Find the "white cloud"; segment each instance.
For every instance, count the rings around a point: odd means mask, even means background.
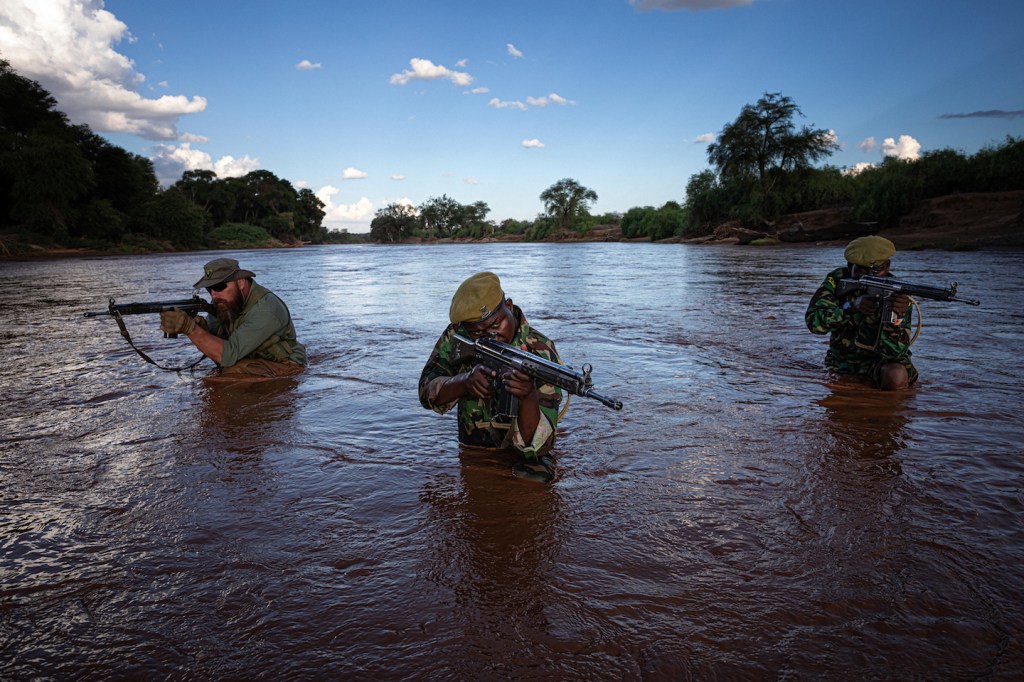
[[[399,174],[392,174],[391,176],[390,174],[390,179],[397,181],[401,181],[406,179],[406,176]]]
[[[708,132],[697,136],[694,140],[694,144],[706,143],[710,143],[714,141],[716,137],[715,133]]]
[[[295,68],[299,70],[313,70],[321,68],[321,63],[313,63],[306,59],[304,59],[296,64]]]
[[[509,55],[515,58],[523,58],[523,53],[519,50],[512,44],[508,42],[507,46],[507,51]]]
[[[456,62],[456,66],[459,68],[465,68],[468,64],[468,59],[461,59]]]
[[[329,227],[333,224],[342,223],[356,223],[366,227],[372,219],[374,214],[374,205],[366,196],[362,197],[353,204],[334,204],[334,198],[341,190],[328,184],[314,193],[324,204],[325,217],[324,221]]]
[[[470,94],[485,94],[491,91],[486,87],[477,87],[467,92]]]
[[[475,185],[479,184],[479,181],[474,178],[470,177],[467,177],[463,179],[464,184]]]
[[[415,79],[430,80],[444,78],[461,87],[469,86],[473,79],[468,73],[453,71],[443,66],[433,64],[430,60],[414,58],[410,60],[411,69],[391,76],[389,82],[394,85],[404,85]]]
[[[488,106],[499,109],[506,108],[513,108],[523,110],[527,109],[526,105],[518,101],[502,101],[497,98],[493,98],[488,102]]]
[[[521,145],[525,148],[541,148],[545,146],[539,139],[533,138],[535,139],[526,139],[522,140]]]
[[[749,6],[753,4],[753,0],[630,0],[630,4],[634,6],[638,11],[645,11],[660,10],[664,11],[685,10],[694,11]]]
[[[858,175],[866,170],[877,167],[875,164],[868,162],[860,162],[845,170],[844,173],[850,176],[854,176]]]
[[[20,75],[38,81],[55,99],[72,123],[87,125],[97,132],[119,132],[156,140],[175,140],[178,136],[176,125],[181,116],[206,110],[206,98],[167,95],[154,99],[146,99],[138,92],[145,80],[130,59],[114,50],[114,46],[122,40],[133,41],[127,26],[104,8],[102,0],[5,0],[0,6],[0,43],[3,47],[3,56]]]
[[[891,138],[887,138],[883,141],[882,148],[882,155],[888,157],[894,157],[903,160],[917,160],[920,156],[921,144],[912,137],[908,135],[901,135],[898,140]]]
[[[342,179],[345,180],[364,179],[368,177],[367,173],[353,167],[348,167],[343,170]]]
[[[872,152],[876,146],[876,140],[873,136],[869,136],[857,144],[859,148],[866,153]]]
[[[825,139],[829,142],[838,146],[842,149],[845,145],[845,143],[841,143],[836,133],[833,129],[829,129],[825,135]]]
[[[527,103],[536,107],[545,107],[549,104],[556,104],[562,106],[574,106],[576,102],[567,99],[555,93],[550,93],[549,95],[537,98],[531,97],[527,97]]]
[[[184,133],[179,136],[179,141],[187,143],[204,143],[208,142],[208,138],[204,136],[188,133]]]
[[[259,160],[251,158],[247,155],[239,159],[227,155],[215,161],[208,153],[191,147],[190,143],[186,142],[178,146],[170,145],[158,145],[154,148],[155,154],[151,159],[159,182],[164,186],[168,186],[179,180],[184,172],[190,170],[210,170],[215,172],[218,178],[239,177],[258,169],[260,165]]]

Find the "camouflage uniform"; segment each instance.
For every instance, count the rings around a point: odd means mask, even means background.
[[[881,324],[879,312],[865,316],[853,307],[853,300],[863,292],[852,291],[840,297],[836,291],[840,278],[848,278],[852,275],[847,267],[832,270],[813,296],[805,314],[805,322],[811,332],[817,334],[830,333],[829,348],[824,359],[827,369],[840,374],[852,374],[870,377],[879,386],[882,365],[897,361],[906,367],[910,385],[918,379],[918,373],[911,361],[910,340],[911,315],[909,310],[900,324]]]
[[[491,399],[484,400],[467,396],[458,400],[458,424],[459,442],[468,446],[491,448],[513,448],[531,460],[547,453],[554,444],[561,390],[548,384],[538,386],[541,419],[532,442],[526,444],[518,432],[517,419],[499,414],[503,390],[499,389]],[[435,397],[446,381],[460,373],[471,371],[476,361],[470,360],[453,367],[449,360],[452,354],[452,335],[462,327],[454,324],[448,326],[437,342],[421,374],[418,390],[421,405],[442,415],[456,404],[436,404]],[[553,342],[529,325],[518,306],[513,306],[513,312],[517,325],[517,331],[510,344],[547,360],[561,363]]]

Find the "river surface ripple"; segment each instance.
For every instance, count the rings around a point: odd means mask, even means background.
[[[517,244],[404,247],[340,246],[231,253],[288,303],[312,364],[297,380],[228,385],[202,379],[210,364],[180,375],[155,370],[128,349],[110,318],[84,319],[81,313],[118,302],[184,298],[211,252],[0,264],[0,677],[7,679],[479,679],[642,680],[773,679],[1020,679],[1024,671],[1024,373],[1022,252],[901,252],[893,262],[900,277],[940,286],[957,279],[962,295],[983,300],[981,307],[923,301],[923,332],[913,349],[922,381],[906,393],[884,394],[824,372],[825,339],[806,332],[802,313],[826,271],[842,263],[842,248],[759,248],[634,244]],[[597,390],[624,401],[621,413],[576,397],[559,428],[559,478],[550,487],[512,477],[508,456],[458,450],[454,418],[422,410],[415,395],[419,371],[447,320],[449,298],[461,279],[482,268],[494,270],[533,324],[554,340],[568,365],[593,364]],[[186,340],[162,340],[154,316],[126,318],[136,341],[159,361],[184,363],[196,357]]]

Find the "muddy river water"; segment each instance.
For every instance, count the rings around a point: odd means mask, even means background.
[[[191,373],[161,372],[132,353],[109,318],[85,319],[81,313],[117,302],[186,298],[210,253],[0,263],[0,677],[7,679],[740,680],[1021,679],[1024,669],[1024,253],[919,251],[897,253],[893,269],[902,278],[944,286],[954,279],[981,307],[925,300],[914,358],[923,379],[910,391],[890,395],[823,371],[824,340],[804,328],[804,307],[826,272],[842,263],[842,248],[768,248],[633,244],[521,244],[396,247],[340,246],[230,253],[287,302],[312,363],[299,378],[247,384],[205,381],[208,360]],[[572,365],[593,364],[596,388],[626,404],[621,412],[575,397],[559,428],[557,479],[551,486],[513,477],[509,456],[458,449],[454,417],[423,410],[415,395],[419,372],[446,321],[450,296],[462,278],[485,268],[500,274],[508,294]],[[186,340],[163,340],[154,315],[126,318],[135,341],[158,361],[186,363],[197,357]]]

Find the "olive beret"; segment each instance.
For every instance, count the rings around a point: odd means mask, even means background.
[[[481,272],[471,276],[459,286],[452,299],[449,316],[452,323],[457,324],[464,322],[472,323],[481,321],[487,318],[496,310],[504,300],[504,296],[498,276],[491,272]]]
[[[894,244],[889,240],[883,237],[873,235],[857,238],[850,242],[844,253],[845,257],[848,262],[864,267],[872,267],[880,264],[890,259],[897,252]]]

